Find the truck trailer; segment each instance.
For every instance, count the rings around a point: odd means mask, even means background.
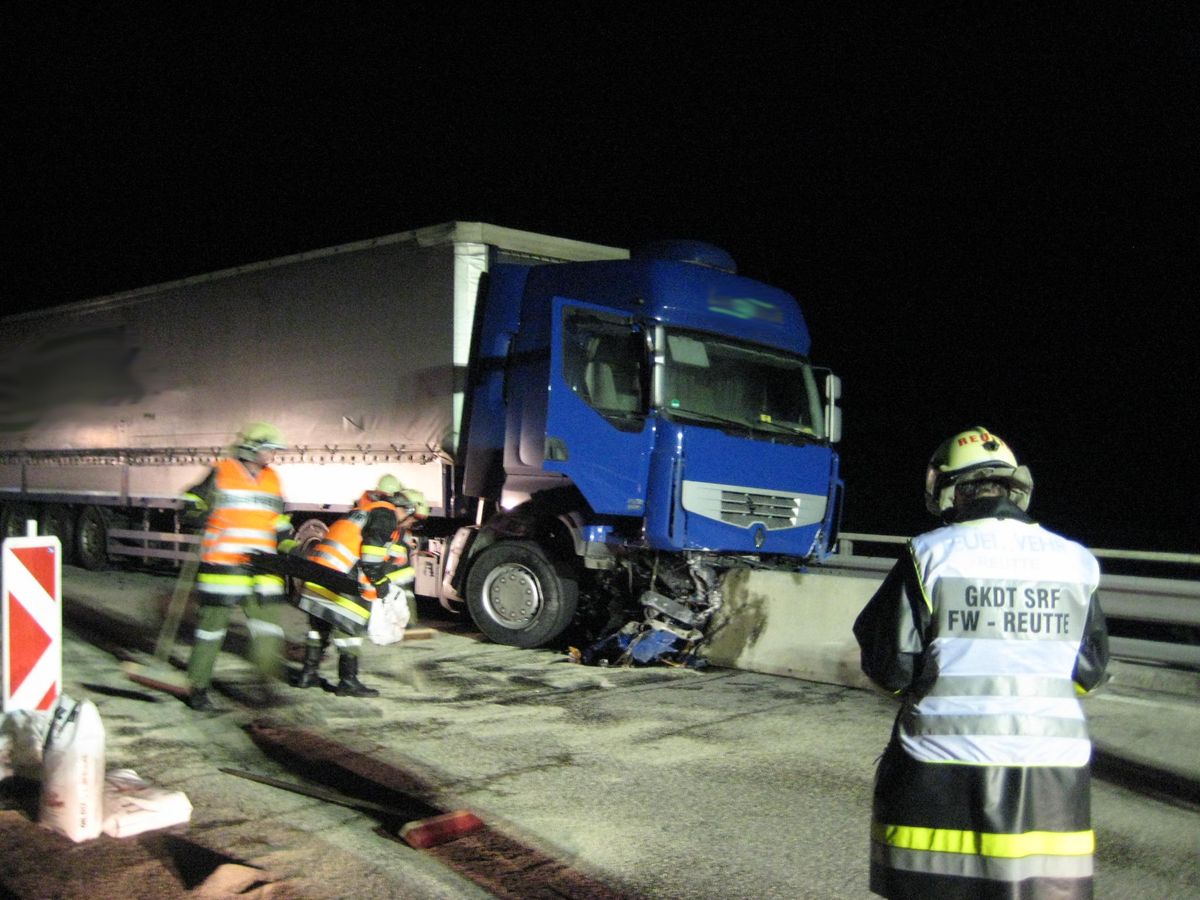
[[[181,525],[181,495],[225,452],[246,421],[269,421],[279,427],[290,446],[275,458],[302,551],[385,472],[426,493],[434,509],[416,537],[416,592],[470,618],[493,641],[523,647],[549,646],[574,626],[595,637],[626,619],[692,642],[720,605],[722,576],[734,567],[798,568],[820,560],[834,548],[841,509],[839,378],[810,362],[810,338],[799,304],[788,292],[738,275],[734,260],[718,247],[691,241],[666,241],[633,251],[472,222],[453,222],[207,274],[3,319],[0,364],[0,528],[5,536],[25,533],[27,519],[62,540],[65,560],[94,570],[118,562],[171,567],[194,555],[197,538]]]

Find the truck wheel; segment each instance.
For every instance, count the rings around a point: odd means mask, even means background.
[[[551,560],[537,544],[523,541],[504,541],[486,548],[472,564],[467,578],[466,593],[468,609],[477,627],[490,639],[498,643],[525,648],[544,646],[562,633],[573,620],[578,600],[577,584],[564,565]]]
[[[104,570],[108,563],[107,540],[108,525],[103,512],[95,506],[87,506],[82,509],[76,524],[74,545],[76,558],[81,566],[92,571]]]
[[[38,519],[38,530],[40,535],[52,535],[59,538],[62,551],[62,563],[67,564],[73,563],[75,557],[74,536],[74,518],[69,507],[62,504],[52,504],[44,506],[39,512]]]

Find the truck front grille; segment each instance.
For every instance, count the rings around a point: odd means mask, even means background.
[[[683,508],[690,513],[723,522],[738,527],[749,528],[758,522],[769,530],[778,530],[823,522],[827,500],[822,495],[766,490],[759,488],[690,481],[683,481]]]

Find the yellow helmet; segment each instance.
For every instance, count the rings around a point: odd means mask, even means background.
[[[254,422],[246,425],[239,434],[234,449],[238,459],[254,460],[261,451],[286,449],[286,444],[279,429],[273,425],[263,422]]]
[[[937,448],[930,459],[926,476],[925,493],[926,507],[933,515],[942,516],[953,506],[955,485],[965,482],[985,480],[998,482],[1007,486],[1010,500],[1022,510],[1028,509],[1033,483],[1031,473],[1026,466],[1019,465],[1013,452],[1004,441],[980,425],[950,437]]]
[[[379,480],[374,493],[378,497],[387,499],[396,506],[402,518],[412,516],[422,520],[428,516],[429,508],[421,491],[409,488],[405,488],[397,477],[391,474],[384,474]]]
[[[414,489],[401,489],[395,500],[397,508],[418,519],[424,519],[428,516],[430,509],[422,492]]]
[[[403,488],[398,478],[391,474],[385,474],[380,478],[376,488],[377,493],[391,496],[401,492]]]

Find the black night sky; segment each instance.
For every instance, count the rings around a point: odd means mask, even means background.
[[[730,250],[744,274],[778,284],[799,297],[814,335],[814,359],[844,376],[846,530],[906,535],[933,526],[920,500],[925,462],[941,438],[979,423],[1004,436],[1036,476],[1032,511],[1047,525],[1093,546],[1197,552],[1196,260],[1200,235],[1200,7],[1080,3],[1034,4],[610,4],[481,4],[11,4],[4,10],[8,248],[0,282],[5,311],[31,309],[456,219],[475,220],[624,247],[671,236],[708,240]]]

